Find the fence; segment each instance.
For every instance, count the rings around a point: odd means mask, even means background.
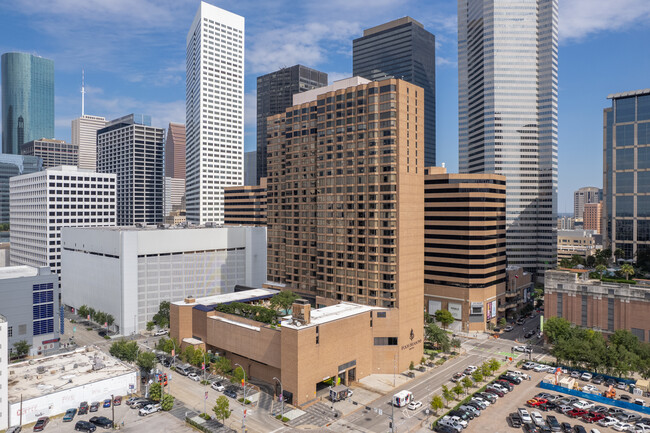
[[[625,409],[632,410],[645,414],[650,415],[650,407],[646,407],[631,403],[619,400],[615,400],[598,395],[575,390],[544,382],[540,382],[539,387],[543,389],[551,390],[562,393],[603,404],[614,406]]]

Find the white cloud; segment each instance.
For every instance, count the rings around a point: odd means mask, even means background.
[[[328,84],[332,84],[335,81],[352,77],[352,72],[328,72]]]
[[[650,2],[646,0],[562,0],[560,4],[559,19],[559,31],[561,40],[580,40],[589,35],[603,31],[614,31],[623,30],[633,25],[642,23],[647,25],[650,19]]]

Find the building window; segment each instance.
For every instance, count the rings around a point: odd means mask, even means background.
[[[645,333],[644,329],[635,328],[631,328],[631,333],[637,337],[641,342],[645,341]]]
[[[26,324],[21,324],[23,325],[19,325],[19,336],[25,335],[27,332]]]
[[[561,318],[562,316],[563,318],[563,293],[557,293],[557,316]]]
[[[613,332],[614,332],[614,321],[615,303],[615,299],[613,298],[608,298],[608,331]]]
[[[581,325],[586,328],[588,321],[588,296],[586,295],[582,295],[582,312]]]
[[[375,337],[374,340],[374,345],[377,346],[396,346],[398,341],[398,337]]]
[[[386,312],[377,312],[377,318],[386,318]]]
[[[8,337],[10,337],[10,339],[13,335],[13,328],[14,327],[10,326],[8,328]]]

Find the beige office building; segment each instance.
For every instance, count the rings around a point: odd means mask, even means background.
[[[71,143],[78,146],[79,158],[78,168],[88,170],[96,171],[97,151],[97,131],[106,126],[106,120],[104,117],[88,115],[84,115],[71,121]]]
[[[375,344],[380,345],[373,361],[375,372],[392,373],[395,356],[399,372],[406,369],[411,361],[419,361],[423,351],[422,313],[424,272],[424,163],[424,96],[421,88],[401,80],[391,79],[375,82],[355,77],[323,87],[294,95],[294,105],[281,114],[268,117],[268,176],[267,180],[268,278],[278,286],[297,292],[318,307],[344,301],[388,309],[382,332]]]
[[[21,155],[32,156],[36,156],[42,158],[43,162],[43,169],[51,168],[59,166],[78,166],[79,149],[77,145],[71,144],[61,140],[42,138],[28,142],[21,145]]]
[[[424,221],[425,309],[430,315],[441,309],[449,310],[456,320],[451,328],[466,331],[482,331],[497,323],[497,319],[504,316],[506,308],[506,176],[493,174],[452,174],[440,167],[425,168]]]
[[[267,183],[266,178],[261,178],[260,185],[229,187],[224,188],[224,224],[229,225],[243,225],[266,226],[267,204]]]

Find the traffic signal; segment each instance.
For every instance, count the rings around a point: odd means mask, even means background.
[[[168,384],[168,380],[166,372],[163,377],[164,377],[164,386],[167,386]]]
[[[246,386],[245,385],[245,382],[243,378],[241,381],[242,387]]]

